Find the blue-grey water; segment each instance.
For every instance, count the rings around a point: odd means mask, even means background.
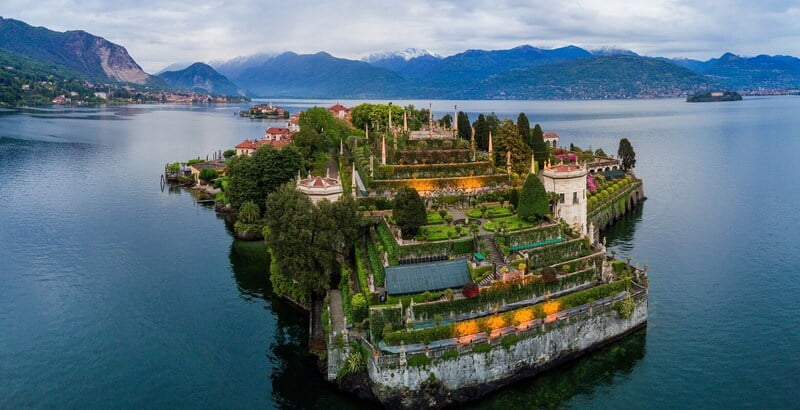
[[[160,190],[159,177],[165,163],[205,155],[260,135],[267,123],[234,118],[235,106],[154,106],[77,110],[0,111],[0,408],[353,408],[367,405],[326,385],[305,350],[308,324],[303,314],[270,293],[265,256],[260,244],[235,242],[223,220],[182,190]],[[459,110],[514,116],[522,110],[547,130],[559,132],[563,142],[615,152],[620,136],[629,138],[637,153],[637,174],[644,179],[648,201],[606,233],[610,248],[650,267],[650,318],[647,330],[537,378],[522,381],[469,407],[498,409],[544,407],[607,408],[797,408],[800,395],[800,97],[785,96],[726,103],[688,104],[678,100],[575,102],[435,101],[435,112],[449,112],[457,103]],[[329,101],[279,101],[290,109],[333,103]]]

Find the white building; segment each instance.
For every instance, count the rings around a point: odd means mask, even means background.
[[[551,147],[556,148],[558,143],[559,138],[559,134],[554,132],[545,132],[543,133],[544,141],[547,145]]]
[[[568,165],[562,164],[544,168],[542,172],[542,181],[546,191],[557,193],[559,197],[555,212],[555,218],[563,220],[581,234],[586,236],[588,227],[587,220],[586,180],[588,171],[584,165]]]
[[[338,179],[327,177],[309,177],[305,179],[298,179],[297,186],[298,191],[308,196],[314,204],[326,199],[331,202],[334,202],[341,198],[343,191],[342,185]]]

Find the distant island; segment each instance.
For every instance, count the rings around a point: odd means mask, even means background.
[[[708,92],[700,93],[687,97],[687,102],[712,102],[735,101],[742,101],[742,96],[738,92],[732,91],[710,91]]]

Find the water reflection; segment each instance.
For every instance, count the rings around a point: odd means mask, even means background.
[[[573,361],[546,372],[535,378],[523,380],[503,389],[486,399],[465,407],[467,408],[496,409],[527,408],[556,408],[564,405],[580,395],[592,395],[598,390],[627,380],[637,364],[645,356],[646,328],[620,341],[600,349],[578,360]]]
[[[616,250],[622,254],[626,254],[632,250],[634,245],[634,238],[638,226],[642,222],[644,210],[646,202],[640,204],[601,233],[601,241],[605,238],[608,248]]]

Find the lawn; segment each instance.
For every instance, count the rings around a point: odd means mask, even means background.
[[[491,222],[487,222],[482,226],[488,231],[496,231],[499,227],[504,227],[506,232],[518,230],[533,227],[537,225],[536,223],[529,222],[520,218],[516,216],[509,217],[498,219]]]
[[[467,211],[467,215],[471,218],[496,218],[505,217],[513,215],[513,211],[507,207],[498,206],[494,206],[486,209],[486,210],[482,217],[481,208],[473,208]]]
[[[430,225],[439,224],[443,224],[444,222],[443,218],[438,214],[438,212],[433,211],[429,211],[427,214],[427,224]],[[449,212],[448,214],[445,215],[449,215]]]
[[[452,237],[453,239],[465,236],[467,235],[469,231],[466,227],[462,227],[460,235],[456,233],[456,227],[447,225],[425,225],[420,228],[420,232],[415,239],[419,241],[423,240],[432,241],[437,241],[450,239]],[[451,236],[447,236],[449,232]]]

